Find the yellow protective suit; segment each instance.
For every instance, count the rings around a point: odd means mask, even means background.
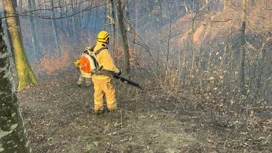
[[[117,108],[117,104],[115,96],[115,89],[112,83],[112,81],[110,77],[109,76],[101,75],[94,75],[93,74],[92,79],[94,86],[94,109],[95,111],[99,111],[103,110],[103,99],[104,95],[106,97],[106,101],[107,107],[109,111],[116,110]],[[109,49],[104,49],[97,55],[96,59],[99,65],[103,67],[103,69],[112,71],[116,73],[118,73],[120,72],[118,68],[116,67],[112,58],[108,50]],[[94,52],[95,52],[101,48],[103,47],[107,47],[107,43],[97,42],[95,47],[94,48]]]

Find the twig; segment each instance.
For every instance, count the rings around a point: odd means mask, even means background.
[[[108,149],[109,150],[111,146],[110,142],[109,144],[105,151],[103,152],[106,153],[107,153]]]
[[[121,128],[123,128],[123,111],[122,110],[120,112],[121,116],[120,125],[121,123]]]

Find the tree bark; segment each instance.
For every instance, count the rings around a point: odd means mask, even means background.
[[[124,52],[124,67],[125,71],[124,72],[129,75],[130,71],[130,56],[128,46],[127,34],[125,25],[124,20],[123,12],[121,4],[121,0],[117,0],[116,2],[117,10],[117,15],[119,31],[121,36],[122,44]]]
[[[30,149],[28,139],[27,139],[23,122],[21,115],[19,111],[18,102],[15,92],[14,83],[11,71],[10,70],[10,63],[9,54],[3,36],[4,35],[2,25],[2,21],[0,21],[0,82],[1,86],[0,87],[0,106],[1,104],[0,111],[0,153],[29,153]]]
[[[10,38],[11,50],[12,50],[14,55],[18,78],[18,90],[20,90],[27,86],[35,84],[37,84],[37,80],[35,75],[30,65],[26,56],[20,31],[20,28],[19,19],[16,15],[15,7],[14,6],[10,0],[3,0],[4,11],[6,16],[8,17],[6,20],[9,34]]]

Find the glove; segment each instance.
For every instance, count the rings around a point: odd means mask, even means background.
[[[78,68],[79,68],[80,65],[79,60],[77,60],[74,62],[74,66]]]
[[[120,69],[119,72],[116,74],[120,76],[122,73]]]
[[[92,47],[88,46],[84,49],[89,50],[91,50],[91,48]]]

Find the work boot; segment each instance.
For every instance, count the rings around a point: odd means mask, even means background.
[[[82,81],[77,81],[77,86],[80,87],[82,86]]]
[[[110,111],[106,106],[104,109],[105,114],[106,113],[110,112]]]
[[[86,83],[85,86],[86,87],[90,87],[92,85],[90,83]]]
[[[82,76],[80,76],[77,82],[78,87],[82,87],[81,86],[84,80]]]
[[[90,78],[85,78],[85,84],[86,82],[85,86],[88,87],[92,84],[92,82]]]
[[[97,115],[99,115],[105,113],[105,112],[104,108],[103,110],[95,110],[94,114]]]

